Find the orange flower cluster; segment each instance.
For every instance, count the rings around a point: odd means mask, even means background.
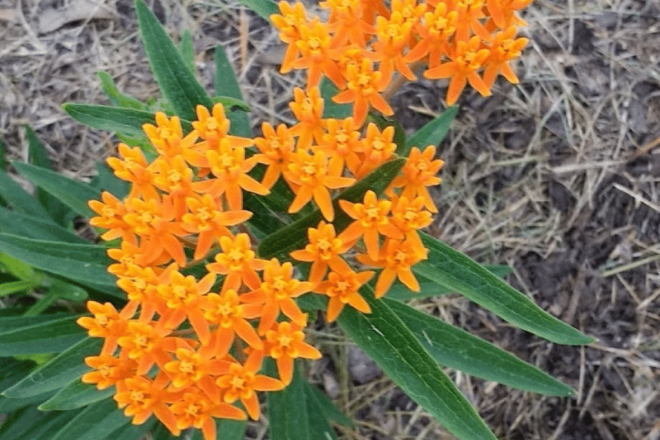
[[[190,133],[184,134],[179,118],[156,113],[156,125],[145,124],[144,129],[158,156],[150,163],[139,148],[119,144],[119,157],[107,159],[117,176],[133,185],[124,201],[104,192],[101,201],[90,201],[90,207],[98,214],[89,223],[105,230],[101,238],[121,242],[107,253],[115,262],[107,270],[118,277],[117,285],[127,294],[128,303],[119,312],[111,303],[87,303],[92,316],[79,319],[78,323],[104,342],[100,355],[85,359],[93,370],[82,378],[100,389],[116,386],[115,400],[136,425],[154,415],[176,435],[188,427],[201,428],[206,440],[215,438],[214,418],[245,419],[247,414],[233,404],[239,399],[251,419],[259,417],[258,391],[277,391],[292,382],[294,358],[320,359],[319,351],[303,341],[308,318],[295,302],[298,297],[311,291],[329,297],[327,320],[335,320],[346,304],[366,314],[371,309],[358,290],[373,277],[374,271],[354,271],[343,257],[350,249],[364,250],[356,258],[364,265],[382,269],[376,284],[376,297],[383,296],[396,277],[415,292],[420,289],[410,267],[427,256],[416,231],[429,225],[436,209],[426,189],[441,182],[436,175],[444,163],[434,157],[436,147],[413,148],[399,176],[394,179],[381,201],[373,191],[367,191],[361,204],[340,200],[341,209],[354,221],[338,236],[332,221],[335,217],[331,191],[350,186],[395,156],[394,129],[369,124],[364,133],[356,130],[352,119],[322,119],[323,103],[317,87],[306,93],[297,88],[291,107],[299,122],[292,127],[263,125],[263,136],[251,139],[229,135],[229,122],[220,103],[210,111],[200,105]],[[294,214],[313,199],[326,220],[308,231],[309,245],[291,254],[292,259],[312,264],[308,281],[295,279],[293,263],[258,259],[245,223],[253,214],[243,209],[243,191],[264,195],[282,178],[294,194],[289,211]],[[279,379],[258,374],[265,357],[275,359]],[[207,273],[199,279],[190,274],[189,267],[205,265]],[[266,169],[260,183],[249,174],[259,163]]]
[[[272,15],[271,20],[279,31],[280,39],[288,45],[281,69],[283,74],[293,69],[308,69],[307,86],[309,90],[318,84],[323,74],[341,90],[333,99],[336,103],[354,103],[354,121],[357,127],[362,125],[371,106],[389,117],[393,111],[382,95],[391,83],[395,70],[408,80],[415,80],[415,70],[422,65],[426,66],[423,76],[430,79],[449,78],[450,82],[446,100],[452,106],[468,83],[486,97],[499,74],[513,83],[519,82],[509,63],[519,56],[528,39],[515,37],[519,28],[526,23],[515,14],[530,4],[532,0],[428,0],[422,3],[415,0],[392,0],[388,7],[385,3],[371,0],[327,0],[320,3],[321,7],[330,11],[326,22],[317,17],[309,19],[302,3],[289,4],[283,1],[279,3],[281,15]]]

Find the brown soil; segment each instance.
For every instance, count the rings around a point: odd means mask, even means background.
[[[516,87],[500,82],[488,100],[467,92],[460,101],[461,111],[447,139],[440,145],[440,155],[445,161],[444,182],[436,194],[441,212],[431,230],[436,236],[483,263],[509,264],[516,270],[507,280],[534,299],[541,307],[599,340],[590,347],[561,347],[515,329],[460,297],[451,296],[418,303],[421,308],[499,345],[574,387],[579,393],[576,399],[550,398],[514,390],[456,373],[451,376],[500,438],[515,440],[658,440],[660,436],[660,246],[660,93],[660,4],[655,0],[538,0],[527,10],[531,43],[518,65],[522,84]],[[31,124],[48,147],[55,164],[65,173],[87,179],[93,172],[92,163],[113,151],[115,140],[108,134],[86,129],[67,117],[60,107],[65,101],[105,103],[95,71],[110,71],[122,90],[144,100],[156,97],[157,90],[138,40],[134,14],[130,0],[105,0],[99,9],[91,8],[87,19],[73,21],[51,30],[65,7],[81,8],[84,3],[65,0],[0,0],[0,134],[9,146],[11,159],[25,159],[27,150],[22,125]],[[152,5],[175,39],[186,29],[193,30],[199,75],[210,90],[213,73],[212,48],[220,43],[229,51],[252,107],[254,124],[290,120],[286,105],[299,78],[278,74],[276,63],[282,53],[275,32],[252,13],[214,1],[162,1]],[[358,420],[358,429],[339,431],[345,439],[448,439],[452,437],[385,378],[333,327],[326,336],[316,336],[327,358],[311,366],[311,378],[325,388],[343,410]],[[393,99],[397,118],[410,132],[443,110],[444,84],[422,81],[405,86]],[[251,438],[265,438],[263,423],[251,427]],[[43,18],[50,8],[60,12],[48,20]]]

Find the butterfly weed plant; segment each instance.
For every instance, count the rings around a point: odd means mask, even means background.
[[[66,439],[141,439],[148,431],[155,440],[186,434],[191,438],[238,440],[245,437],[246,420],[261,417],[261,402],[266,401],[272,440],[323,440],[338,438],[331,423],[351,425],[328,398],[303,378],[304,361],[323,357],[304,330],[318,319],[336,323],[416,402],[461,440],[496,438],[441,367],[445,366],[520,389],[556,396],[572,396],[574,390],[497,347],[405,304],[406,299],[457,292],[518,327],[558,344],[587,344],[593,340],[546,313],[500,279],[502,267],[485,267],[423,232],[438,211],[428,189],[439,184],[443,164],[435,152],[457,110],[453,106],[407,139],[387,100],[407,79],[448,79],[447,104],[451,106],[468,85],[487,97],[498,75],[515,84],[518,80],[511,65],[529,41],[516,35],[525,22],[516,14],[532,0],[391,0],[330,0],[319,3],[327,19],[316,18],[300,3],[245,0],[245,4],[273,23],[287,47],[280,71],[306,70],[305,87],[294,89],[289,106],[297,122],[293,125],[262,123],[259,137],[252,134],[241,93],[222,47],[216,47],[216,82],[213,97],[195,80],[191,36],[186,32],[177,48],[144,2],[135,3],[141,38],[164,99],[148,106],[118,91],[108,74],[99,74],[112,106],[66,103],[67,114],[87,125],[115,132],[120,139],[117,156],[98,166],[98,176],[88,184],[52,172],[35,136],[31,163],[12,163],[18,172],[37,186],[36,198],[26,193],[1,170],[0,296],[38,290],[46,295],[29,309],[18,306],[0,311],[1,411],[10,414],[0,428],[0,438]],[[74,232],[71,220],[82,217],[98,232],[99,242],[87,242]]]

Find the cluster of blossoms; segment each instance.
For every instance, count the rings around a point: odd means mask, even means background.
[[[274,15],[270,18],[279,31],[281,40],[288,44],[281,70],[284,74],[293,69],[308,69],[307,88],[318,85],[322,74],[331,80],[341,91],[332,99],[338,103],[354,103],[354,118],[357,126],[361,126],[371,106],[386,115],[392,115],[393,111],[381,94],[391,85],[395,70],[408,80],[414,80],[416,67],[427,66],[423,74],[428,79],[450,78],[446,102],[452,106],[468,83],[485,97],[500,73],[513,84],[519,82],[508,62],[520,56],[521,49],[529,42],[526,38],[516,38],[518,28],[526,24],[515,13],[530,4],[532,0],[428,0],[422,3],[415,0],[392,0],[389,6],[378,0],[327,0],[320,3],[321,8],[329,10],[328,20],[324,22],[318,16],[308,20],[303,3],[291,4],[280,2],[281,15]]]
[[[220,103],[210,109],[198,105],[197,118],[189,134],[184,134],[179,118],[156,113],[156,125],[147,124],[142,127],[158,155],[150,163],[141,148],[119,144],[119,157],[107,159],[116,176],[131,183],[131,191],[123,201],[104,191],[101,201],[90,201],[90,207],[98,214],[89,223],[105,230],[101,238],[120,244],[107,252],[115,262],[109,268],[129,302],[119,311],[111,303],[88,302],[91,315],[77,321],[94,337],[105,338],[101,354],[85,359],[93,370],[81,379],[102,389],[115,385],[117,405],[138,425],[154,415],[175,435],[190,427],[202,429],[206,440],[215,439],[215,418],[243,419],[259,417],[258,391],[279,391],[291,382],[295,358],[319,359],[320,351],[303,341],[308,318],[294,300],[309,291],[329,296],[327,320],[335,320],[346,304],[367,314],[371,309],[358,290],[374,276],[374,271],[356,272],[344,257],[353,248],[361,265],[382,268],[376,284],[376,297],[383,296],[396,277],[414,291],[420,288],[409,267],[427,257],[416,230],[428,226],[436,209],[426,188],[441,181],[435,176],[444,163],[434,158],[435,147],[413,148],[405,165],[380,200],[373,191],[367,191],[361,204],[340,200],[341,209],[354,221],[338,235],[333,223],[332,191],[350,186],[395,156],[394,129],[368,124],[363,133],[355,129],[353,119],[322,119],[323,102],[316,87],[307,93],[298,88],[290,105],[299,122],[294,127],[262,125],[263,136],[251,139],[229,135],[230,124]],[[313,199],[325,219],[308,231],[309,245],[290,254],[293,260],[311,263],[308,281],[296,280],[293,263],[258,259],[247,224],[253,213],[243,209],[243,191],[265,196],[279,179],[283,179],[295,195],[288,211],[295,214]],[[260,374],[264,358],[273,358],[277,367],[278,379]],[[260,182],[250,175],[257,166],[266,168]],[[192,276],[201,266],[207,270],[203,276]],[[235,404],[241,402],[246,413]]]

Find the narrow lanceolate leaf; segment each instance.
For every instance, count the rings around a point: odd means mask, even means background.
[[[78,380],[74,380],[60,390],[53,396],[40,405],[38,408],[44,411],[62,411],[75,409],[84,407],[93,403],[106,399],[115,393],[115,386],[102,390],[98,390],[94,385],[86,384]]]
[[[101,440],[109,438],[118,438],[113,436],[114,432],[122,428],[130,423],[131,419],[125,416],[122,410],[118,409],[116,403],[111,399],[106,399],[91,405],[77,413],[67,424],[51,437],[54,440]]]
[[[214,81],[215,89],[215,94],[219,96],[225,96],[241,100],[243,99],[241,89],[231,64],[222,46],[218,45],[215,48],[215,77]],[[252,137],[252,131],[248,115],[244,112],[239,110],[231,112],[227,116],[230,121],[230,133],[234,135],[245,137]]]
[[[403,284],[397,280],[393,284],[387,292],[387,298],[402,301],[445,295],[455,293],[452,289],[442,285],[434,281],[419,277],[418,281],[420,285],[420,292],[414,292],[409,289]],[[502,278],[511,273],[511,268],[503,265],[492,265],[488,266],[483,266],[498,277]],[[372,280],[371,284],[375,286],[376,280]]]
[[[0,297],[5,296],[24,291],[28,291],[33,289],[37,287],[38,283],[27,281],[20,280],[18,281],[8,282],[0,284]]]
[[[279,14],[279,9],[277,5],[278,4],[271,0],[237,0],[242,4],[249,8],[255,12],[260,16],[267,21],[270,21],[270,16],[273,14]]]
[[[67,103],[62,107],[70,116],[79,122],[92,128],[118,133],[130,137],[144,138],[146,136],[141,127],[145,124],[155,124],[155,114],[150,112],[133,108],[127,108],[87,104]]]
[[[6,396],[15,398],[28,397],[42,393],[46,391],[55,390],[63,387],[73,381],[78,380],[81,375],[90,369],[84,362],[85,357],[96,355],[100,352],[102,341],[97,338],[86,338],[64,351],[46,363],[33,371],[26,377],[2,393]]]
[[[428,259],[413,266],[413,271],[421,276],[434,281],[459,293],[514,325],[555,343],[571,345],[588,344],[594,342],[593,338],[585,335],[574,328],[545,312],[524,295],[513,288],[470,258],[428,235],[422,232],[421,237],[424,244],[429,250]]]
[[[290,385],[280,391],[267,393],[267,395],[270,436],[270,440],[313,440],[310,436],[310,430],[304,386],[304,380],[300,375],[299,367],[295,366],[293,379]]]
[[[95,200],[100,199],[100,191],[82,182],[68,178],[56,172],[31,165],[17,162],[13,162],[14,167],[23,175],[34,184],[43,189],[61,201],[82,216],[89,217],[95,214],[86,203],[90,200]]]
[[[178,49],[181,56],[190,70],[195,74],[195,61],[194,44],[191,32],[187,28],[181,36],[181,38]]]
[[[224,440],[244,440],[247,427],[247,422],[243,421],[226,419],[216,419],[216,438]]]
[[[0,232],[5,233],[22,236],[35,239],[66,242],[73,243],[88,243],[88,241],[82,238],[65,228],[55,223],[50,218],[42,218],[30,216],[0,207]]]
[[[71,316],[12,330],[0,333],[0,356],[32,355],[33,354],[54,353],[62,351],[68,348],[86,337],[84,330],[75,323],[77,316]]]
[[[35,405],[9,416],[0,427],[0,438],[5,439],[24,439],[37,440],[44,439],[44,435],[52,434],[58,430],[70,420],[71,415],[66,413],[45,413],[38,410]],[[47,436],[45,439],[51,440]]]
[[[333,201],[333,206],[335,214],[335,219],[333,223],[338,234],[352,221],[339,206],[339,200],[346,200],[352,202],[362,201],[365,193],[369,190],[373,190],[377,194],[381,194],[399,172],[405,162],[405,159],[395,159],[382,165],[351,187],[340,193]],[[258,249],[258,254],[263,258],[267,259],[279,255],[287,255],[291,251],[303,248],[308,239],[307,230],[311,227],[316,227],[323,218],[322,214],[317,210],[286,227],[266,237],[261,243]]]
[[[538,369],[490,343],[417,310],[400,302],[385,299],[385,303],[399,317],[418,340],[437,362],[444,366],[459,370],[474,376],[504,384],[514,388],[555,396],[575,396],[574,390]]]
[[[106,255],[105,247],[95,245],[73,244],[58,242],[29,239],[13,235],[0,233],[0,249],[8,255],[39,269],[56,274],[101,291],[123,298],[125,297],[118,293],[116,286],[116,278],[107,272],[107,266],[111,261]]]
[[[454,106],[446,110],[437,117],[426,124],[407,140],[405,148],[400,151],[398,149],[396,153],[402,156],[407,156],[412,147],[417,147],[422,149],[429,145],[438,145],[444,138],[448,132],[450,126],[458,111],[458,107]]]
[[[410,398],[420,405],[457,437],[463,440],[495,440],[496,438],[470,404],[401,320],[388,306],[385,302],[375,299],[371,287],[365,285],[360,291],[371,307],[371,314],[363,314],[350,307],[345,308],[337,320],[343,329],[384,371]]]
[[[121,93],[117,87],[112,77],[106,72],[98,72],[97,74],[101,81],[101,85],[112,105],[116,107],[124,107],[138,109],[142,109],[146,106],[138,100],[128,95]]]
[[[310,438],[314,440],[337,440],[336,434],[318,401],[308,394],[306,389],[306,396],[307,413],[309,421],[308,421],[310,428]]]
[[[4,171],[0,169],[0,197],[9,207],[18,212],[28,215],[50,220],[50,215],[38,201],[38,200],[26,191],[12,178]]]
[[[310,400],[314,400],[318,409],[330,420],[341,425],[351,427],[355,425],[354,421],[349,417],[340,411],[333,403],[325,393],[315,386],[306,381],[305,382],[306,399]]]
[[[47,169],[52,169],[52,165],[45,147],[43,143],[38,138],[35,132],[30,126],[26,126],[26,137],[28,142],[29,162],[33,165]],[[59,200],[41,188],[39,188],[37,192],[38,199],[47,210],[52,218],[60,225],[66,225],[69,218],[70,209]]]
[[[190,120],[196,120],[195,107],[200,104],[210,109],[212,105],[212,101],[201,86],[160,23],[144,1],[137,0],[135,4],[142,41],[152,70],[164,97],[168,100],[176,114],[183,119]]]

